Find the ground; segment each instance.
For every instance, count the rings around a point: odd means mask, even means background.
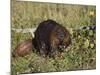
[[[12,23],[11,27],[14,28],[36,28],[39,24],[41,22],[48,19],[52,19],[61,24],[69,30],[71,35],[72,40],[72,44],[67,48],[63,54],[64,57],[62,58],[56,57],[56,59],[50,58],[44,58],[40,56],[35,53],[32,53],[24,57],[14,58],[12,56],[11,61],[11,67],[12,75],[16,75],[18,73],[29,73],[46,72],[50,72],[67,71],[78,70],[91,69],[95,69],[96,67],[96,31],[94,30],[80,30],[78,31],[77,29],[82,26],[96,25],[95,21],[96,19],[96,7],[94,6],[73,5],[67,4],[54,4],[46,3],[48,4],[43,3],[25,2],[18,2],[20,1],[14,2],[16,1],[12,0],[11,13],[11,23]],[[12,43],[11,52],[12,52],[19,43],[27,39],[33,38],[32,37],[30,33],[25,34],[19,33],[14,32],[16,31],[12,31],[11,34],[11,40],[12,38],[11,45]]]

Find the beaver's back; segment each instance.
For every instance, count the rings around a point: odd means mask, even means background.
[[[35,30],[35,35],[38,39],[38,36],[40,40],[44,40],[50,37],[50,34],[53,29],[57,26],[57,23],[55,21],[51,20],[46,20],[48,21],[45,21],[39,24],[39,25],[36,31]]]

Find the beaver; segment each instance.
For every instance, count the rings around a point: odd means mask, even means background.
[[[36,43],[35,44],[35,48],[39,51],[40,55],[44,56],[55,57],[53,56],[57,55],[58,52],[63,52],[64,50],[65,49],[70,45],[71,41],[71,39],[69,31],[63,26],[57,23],[57,22],[50,19],[45,21],[44,21],[40,23],[36,30],[34,34],[35,34],[35,38],[34,39]]]
[[[35,51],[36,52],[40,54],[41,56],[45,57],[50,56],[48,57],[53,57],[57,55],[59,53],[63,52],[65,48],[66,48],[70,45],[71,41],[71,39],[69,31],[63,26],[56,22],[57,21],[51,20],[50,19],[42,22],[41,22],[34,33],[35,37],[31,39],[29,39],[19,44],[16,48],[14,52],[14,56],[22,56],[22,57]]]

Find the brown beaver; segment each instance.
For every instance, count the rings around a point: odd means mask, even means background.
[[[52,20],[47,20],[42,22],[41,22],[38,27],[34,34],[35,34],[35,37],[32,39],[27,40],[19,44],[16,48],[14,52],[14,55],[17,56],[24,56],[31,53],[32,51],[33,50],[37,50],[34,52],[37,52],[41,54],[39,55],[52,57],[58,54],[58,52],[63,52],[65,48],[67,48],[71,42],[70,34],[66,28]],[[34,48],[36,49],[33,49]]]
[[[35,38],[34,39],[36,43],[35,44],[35,48],[39,51],[41,55],[46,56],[51,56],[49,57],[57,55],[58,52],[63,52],[65,48],[67,48],[71,42],[71,39],[70,34],[66,28],[52,20],[47,20],[42,22],[41,22],[38,27],[36,31],[35,32]]]

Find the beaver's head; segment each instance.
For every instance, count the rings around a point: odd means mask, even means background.
[[[57,34],[58,35],[59,43],[58,48],[60,52],[61,50],[61,52],[65,49],[70,45],[71,41],[70,33],[68,31],[64,30],[60,30]]]

